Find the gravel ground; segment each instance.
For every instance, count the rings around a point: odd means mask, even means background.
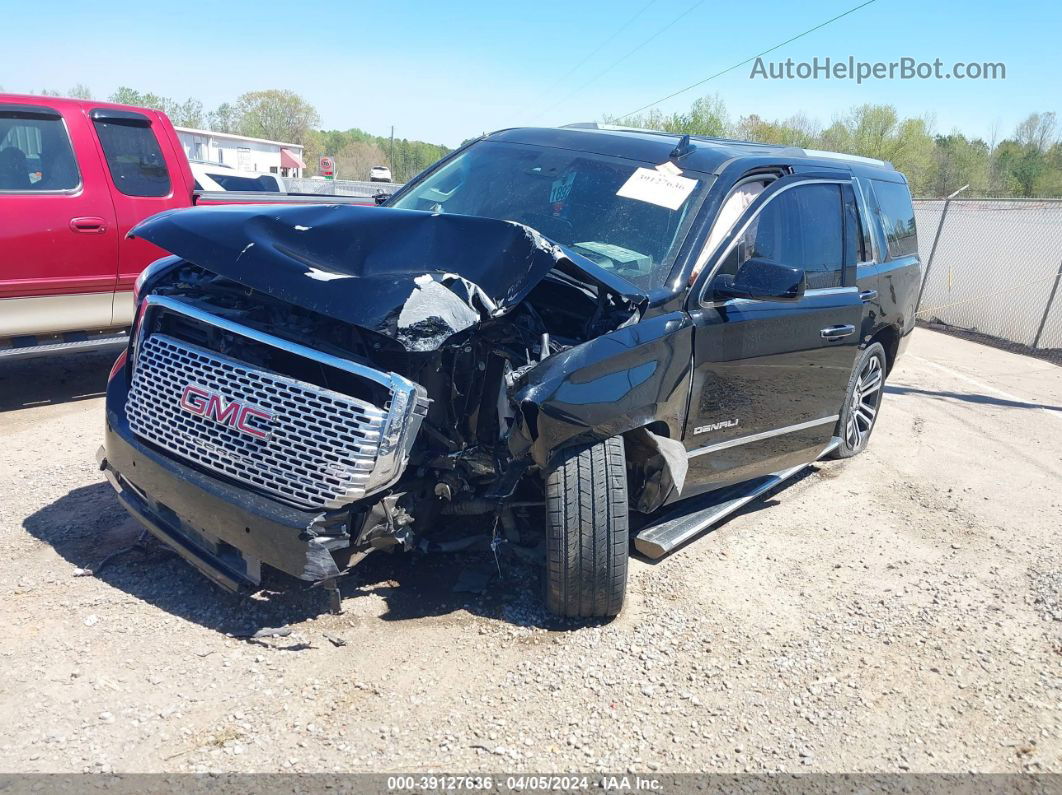
[[[324,594],[277,575],[252,599],[227,596],[158,545],[143,544],[112,559],[95,577],[76,574],[137,541],[138,527],[125,516],[95,468],[108,360],[100,357],[18,363],[0,368],[0,483],[0,551],[6,563],[0,573],[0,771],[799,771],[1062,771],[1062,368],[921,329],[892,379],[870,451],[855,460],[817,464],[792,483],[661,562],[633,561],[629,605],[616,621],[596,626],[555,624],[541,610],[535,571],[510,565],[481,597],[452,592],[460,572],[494,565],[473,554],[424,559],[371,555],[344,584],[343,616],[326,615]],[[293,630],[284,637],[241,639],[233,636],[284,624]]]

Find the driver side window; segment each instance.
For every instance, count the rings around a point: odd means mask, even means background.
[[[795,186],[783,191],[765,204],[720,266],[719,274],[735,275],[742,264],[753,258],[766,259],[785,266],[805,269],[808,289],[837,287],[842,285],[844,259],[841,190],[838,184],[815,183]]]

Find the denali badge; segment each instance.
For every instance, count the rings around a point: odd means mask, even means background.
[[[696,435],[708,432],[715,431],[738,426],[740,421],[738,417],[733,419],[727,420],[696,427],[693,432]]]
[[[203,388],[189,384],[185,387],[180,400],[180,408],[191,413],[235,429],[258,439],[265,440],[269,438],[269,432],[253,425],[250,421],[256,419],[266,421],[271,420],[273,415],[269,412],[232,400],[227,400],[222,396]]]

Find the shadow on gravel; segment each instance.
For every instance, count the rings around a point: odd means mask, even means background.
[[[44,357],[0,363],[0,412],[37,406],[70,402],[100,397],[105,393],[107,376],[118,353],[112,352],[94,352],[90,353]]]
[[[295,624],[320,616],[329,616],[326,592],[275,570],[264,569],[262,590],[252,595],[233,594],[220,589],[150,536],[138,544],[141,528],[118,503],[109,484],[102,482],[74,490],[26,518],[22,526],[34,537],[52,546],[74,568],[93,570],[95,578],[171,614],[221,633],[248,636],[260,629]],[[360,620],[403,621],[439,617],[463,611],[516,625],[561,630],[587,626],[593,623],[560,620],[547,614],[541,600],[540,572],[537,567],[509,559],[496,563],[491,553],[467,552],[430,555],[372,553],[339,582],[345,614]],[[381,597],[386,608],[381,614],[376,604],[366,612],[357,601],[373,595]],[[454,592],[459,582],[482,592]],[[98,564],[112,555],[102,570]]]
[[[948,391],[935,391],[897,385],[886,385],[884,389],[885,393],[904,395],[922,395],[934,398],[948,400],[956,400],[981,405],[993,405],[1010,408],[1039,409],[1058,412],[1062,412],[1062,406],[1056,406],[1039,403],[1013,400],[973,393],[967,393]]]

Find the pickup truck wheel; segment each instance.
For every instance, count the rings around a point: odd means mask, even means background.
[[[547,475],[545,483],[547,517],[546,540],[546,602],[550,612],[567,617],[612,617],[619,613],[624,601],[628,566],[628,501],[623,438],[613,437],[571,457]]]
[[[861,353],[852,374],[835,433],[841,440],[839,447],[831,454],[831,458],[848,458],[859,454],[866,448],[877,418],[884,388],[886,359],[883,347],[878,343],[872,343]]]

